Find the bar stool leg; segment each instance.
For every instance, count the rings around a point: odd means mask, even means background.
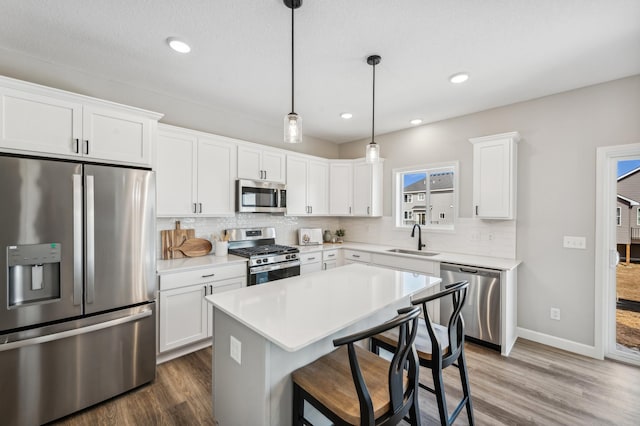
[[[441,425],[445,426],[449,425],[445,394],[443,377],[442,374],[442,370],[439,366],[433,365],[431,370],[434,384],[434,391],[438,406],[440,418]]]
[[[466,399],[466,408],[469,422],[470,426],[474,426],[474,422],[473,407],[471,397],[470,387],[468,379],[468,374],[465,355],[463,346],[458,360],[459,366],[458,366],[461,378],[463,394]]]
[[[304,412],[304,400],[301,394],[300,388],[294,383],[293,386],[293,396],[292,419],[292,426],[301,426],[305,423],[303,422]]]

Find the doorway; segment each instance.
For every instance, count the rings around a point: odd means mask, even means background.
[[[640,366],[640,143],[615,147],[598,148],[596,224],[596,307],[596,347],[603,356]]]

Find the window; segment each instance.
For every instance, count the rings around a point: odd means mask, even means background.
[[[393,170],[395,194],[394,199],[394,211],[395,223],[397,227],[412,227],[415,223],[431,229],[453,229],[455,220],[457,216],[457,161],[452,163],[417,166]]]
[[[617,226],[621,226],[621,207],[617,207],[616,210],[616,222]]]
[[[640,225],[640,209],[638,209],[636,210],[637,216],[637,222],[636,220],[637,225]]]

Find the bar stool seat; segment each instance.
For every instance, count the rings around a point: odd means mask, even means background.
[[[432,347],[432,343],[426,327],[418,327],[415,345],[419,359],[422,360],[431,360],[433,352]],[[386,344],[386,348],[391,351],[394,351],[398,337],[397,329],[393,329],[383,333],[379,334],[374,337],[380,346],[384,346],[380,343]],[[438,324],[432,324],[433,328],[441,347],[444,357],[449,351],[449,344],[448,329],[445,327]]]
[[[344,346],[294,372],[292,377],[294,382],[328,409],[349,423],[355,425],[360,424],[360,409],[357,403],[358,397],[351,373],[347,348]],[[378,418],[388,411],[390,406],[390,397],[387,376],[390,362],[362,348],[355,346],[359,365],[372,400],[374,417]],[[407,377],[405,372],[403,380],[403,387],[407,387]]]

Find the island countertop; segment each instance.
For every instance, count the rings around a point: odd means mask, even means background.
[[[441,282],[440,278],[367,265],[353,264],[338,268],[312,273],[222,293],[207,296],[206,300],[215,307],[264,337],[288,352],[297,351],[367,317],[384,308]]]

